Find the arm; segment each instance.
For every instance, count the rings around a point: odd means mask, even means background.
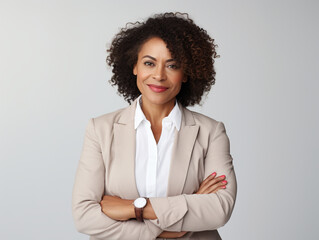
[[[198,195],[198,194],[176,196],[164,198],[150,198],[150,202],[159,221],[157,225],[165,231],[174,231],[178,232],[183,231],[197,231],[214,230],[226,224],[230,217],[235,203],[237,188],[235,173],[233,168],[232,159],[230,152],[229,140],[226,134],[225,128],[223,123],[219,122],[216,128],[214,135],[211,139],[205,160],[205,176],[208,176],[211,172],[216,171],[217,173],[226,175],[228,180],[227,189],[223,189],[215,193],[205,194]]]
[[[195,193],[198,194],[204,194],[215,193],[221,189],[225,189],[226,187],[227,182],[224,175],[219,177],[215,178],[216,174],[216,172],[215,172],[211,174],[201,183],[199,190]],[[178,238],[182,237],[187,233],[189,233],[187,231],[177,232],[164,231],[158,236],[161,238]],[[155,214],[154,210],[152,208],[152,212]]]
[[[76,175],[72,198],[72,208],[75,225],[79,232],[102,239],[106,238],[119,239],[127,239],[128,235],[132,239],[138,239],[142,238],[147,239],[155,239],[162,231],[160,228],[150,223],[150,220],[146,220],[144,223],[140,223],[135,220],[127,221],[117,221],[110,218],[104,214],[101,210],[100,202],[104,194],[105,169],[100,146],[95,133],[94,123],[94,119],[91,119],[86,129],[83,148]]]
[[[102,210],[107,216],[115,220],[120,221],[125,221],[129,219],[136,218],[133,204],[134,200],[132,200],[122,199],[116,196],[113,196],[105,195],[102,200],[100,204],[101,204]],[[152,220],[156,219],[156,216],[151,205],[149,201],[148,201],[146,206],[145,207],[143,212],[144,220],[147,219],[152,219]],[[187,233],[188,232],[163,232],[157,237],[162,238],[177,238],[181,237]]]
[[[136,218],[133,203],[134,200],[121,199],[120,197],[115,196],[111,196],[105,195],[102,200],[100,204],[101,204],[102,210],[106,215],[115,220],[121,221],[130,219],[132,218]],[[218,190],[226,188],[227,181],[225,181],[225,176],[216,177],[216,173],[212,173],[201,183],[199,190],[195,194],[203,194],[216,193]],[[149,200],[148,200],[143,212],[144,219],[149,219],[153,220],[158,218],[157,217],[151,205]],[[183,236],[187,233],[186,231],[180,232],[174,232],[164,231],[157,237],[164,238],[179,238]]]

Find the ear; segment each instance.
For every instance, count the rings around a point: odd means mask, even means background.
[[[136,75],[137,75],[137,70],[136,63],[133,68],[133,74]]]
[[[185,74],[182,80],[183,83],[187,82],[187,76]]]

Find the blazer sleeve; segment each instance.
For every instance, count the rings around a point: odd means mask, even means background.
[[[129,239],[155,239],[162,231],[161,229],[153,224],[147,219],[143,224],[135,220],[121,221],[117,221],[110,218],[101,211],[100,202],[104,194],[105,180],[105,167],[102,156],[101,148],[96,136],[94,126],[94,119],[91,119],[86,129],[83,147],[81,157],[78,166],[76,174],[72,197],[72,211],[75,224],[76,227],[79,232],[102,239],[127,239],[129,235]]]
[[[226,179],[228,182],[226,189],[220,189],[217,193],[205,194],[193,194],[187,195],[185,194],[177,196],[162,198],[150,198],[150,201],[159,221],[151,221],[153,224],[167,231],[190,231],[195,232],[200,231],[213,230],[225,225],[230,218],[234,207],[237,190],[237,184],[230,151],[230,144],[223,122],[218,122],[213,138],[211,138],[205,159],[205,178],[210,174],[215,172],[219,175],[226,175]]]

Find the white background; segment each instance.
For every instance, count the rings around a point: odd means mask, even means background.
[[[76,232],[71,213],[71,195],[75,173],[82,146],[85,128],[89,119],[128,105],[109,84],[111,70],[105,64],[106,50],[115,34],[130,21],[143,20],[155,13],[170,11],[186,12],[217,41],[220,57],[216,63],[217,77],[216,84],[201,107],[190,108],[224,122],[231,142],[231,149],[238,181],[238,194],[235,209],[229,222],[219,230],[223,239],[255,240],[284,239],[318,239],[318,205],[319,201],[318,184],[319,159],[315,151],[319,141],[318,134],[319,44],[319,1],[254,1],[228,0],[166,1],[97,1],[0,0],[0,197],[0,237],[6,240],[62,239],[69,240],[88,239],[88,237]]]

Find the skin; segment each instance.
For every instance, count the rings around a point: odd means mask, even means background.
[[[102,211],[109,217],[115,220],[124,221],[134,218],[136,218],[134,209],[133,200],[122,199],[116,196],[109,196],[105,195],[100,203]],[[215,193],[219,190],[226,188],[227,183],[225,175],[220,176],[216,177],[216,173],[213,173],[206,178],[201,184],[199,190],[194,194],[206,194]],[[151,205],[150,201],[148,201],[146,206],[144,209],[143,215],[144,219],[158,219]],[[164,238],[178,238],[183,236],[188,232],[172,232],[164,231],[157,237]]]
[[[137,76],[137,86],[142,95],[142,110],[144,113],[146,118],[150,121],[152,130],[157,143],[159,140],[162,128],[162,119],[168,115],[174,107],[176,99],[176,96],[180,91],[182,83],[187,81],[183,73],[183,69],[179,67],[178,63],[173,59],[170,52],[167,48],[165,43],[161,38],[154,37],[145,42],[142,46],[138,54],[138,59],[136,64],[133,69],[133,74]],[[159,86],[167,88],[164,92],[155,92],[152,90],[152,86]]]
[[[137,76],[137,86],[142,95],[142,110],[146,118],[150,121],[153,134],[157,143],[160,139],[162,128],[162,119],[168,115],[174,107],[177,95],[181,89],[182,83],[187,81],[186,77],[183,73],[183,69],[179,67],[178,63],[172,57],[163,40],[157,37],[153,37],[143,44],[138,54],[138,59],[136,64],[133,69],[133,74]],[[124,221],[136,218],[133,204],[134,200],[122,199],[116,196],[109,196],[105,195],[100,203],[102,211],[109,217],[115,220]],[[195,194],[205,194],[216,193],[218,190],[226,188],[227,182],[224,175],[217,177],[215,172],[204,180]],[[143,215],[144,219],[158,219],[149,200],[144,208]],[[164,231],[157,237],[164,238],[180,238],[188,232],[172,232]],[[159,86],[162,88],[155,88]]]

